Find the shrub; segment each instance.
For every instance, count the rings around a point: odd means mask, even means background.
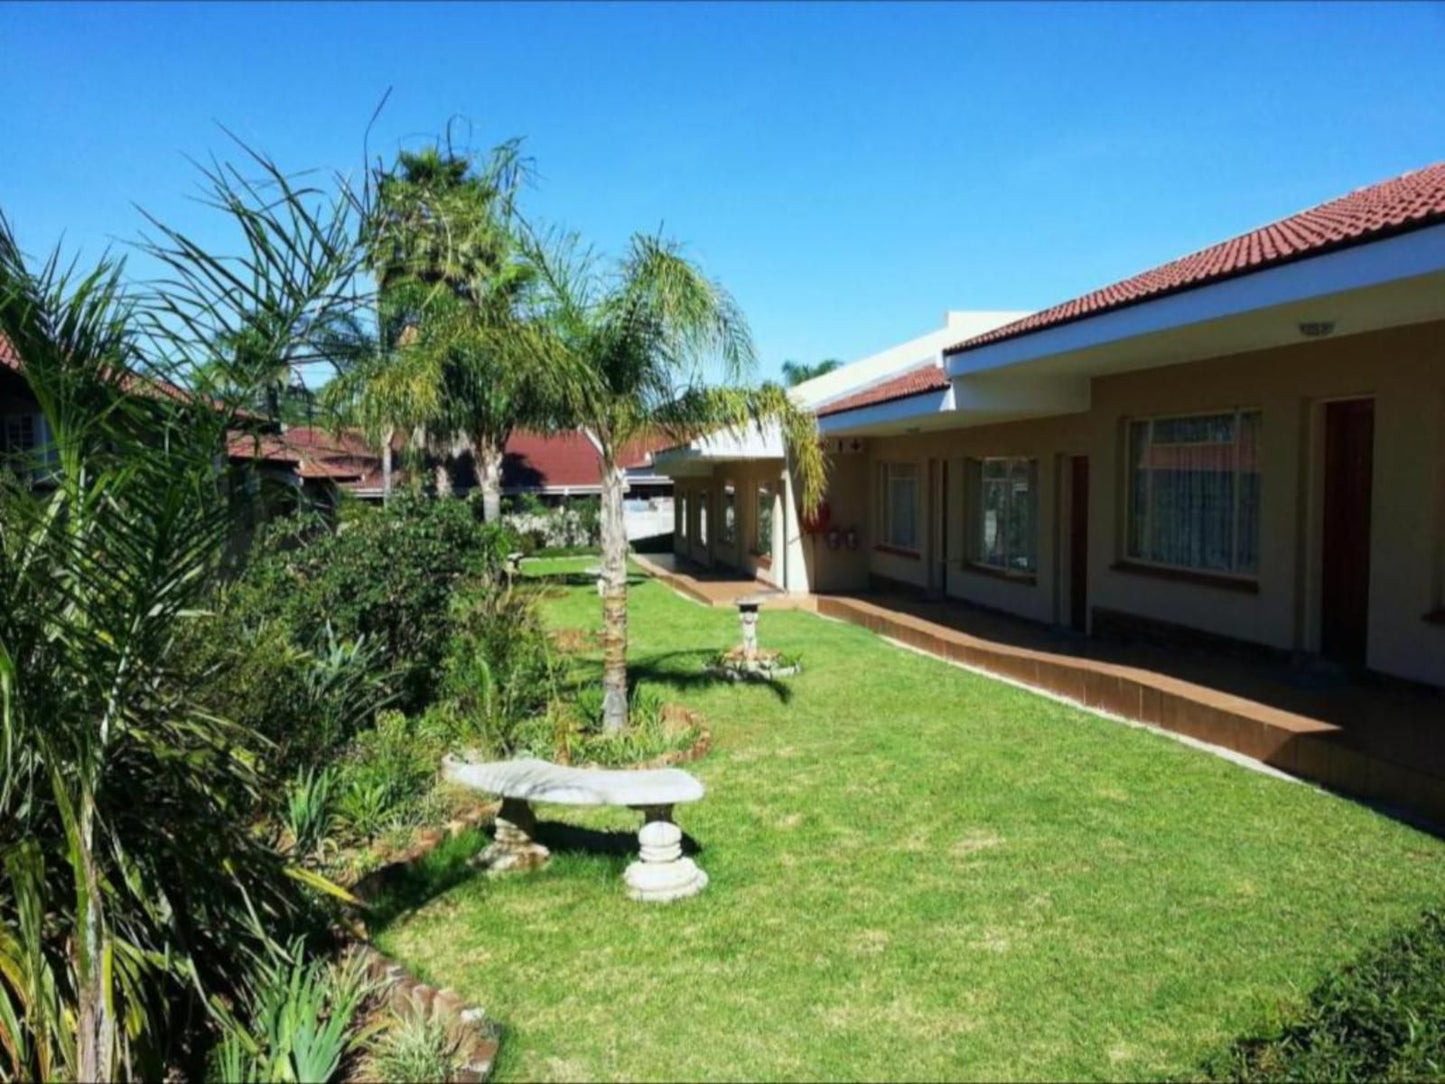
[[[368,1078],[391,1084],[422,1084],[450,1081],[460,1066],[457,1054],[457,1045],[440,1022],[414,1014],[405,1019],[398,1019],[372,1048]]]
[[[325,768],[318,771],[312,766],[299,771],[288,790],[283,822],[292,848],[297,855],[303,858],[315,855],[329,835],[333,819],[331,796],[336,776],[334,769]]]
[[[557,754],[564,762],[614,767],[625,767],[649,761],[666,754],[691,749],[701,736],[701,730],[690,718],[670,717],[660,695],[640,682],[632,691],[628,726],[617,733],[608,733],[602,729],[602,694],[600,688],[593,686],[583,688],[563,718],[564,724],[556,735]]]
[[[454,727],[442,737],[449,742],[473,745],[491,755],[506,756],[518,752],[518,729],[545,711],[556,695],[559,665],[531,591],[491,585],[459,596],[451,615],[454,630],[448,648],[443,685]]]
[[[388,710],[378,714],[375,727],[357,735],[345,756],[338,787],[337,818],[356,839],[369,840],[410,814],[435,779],[446,744],[428,738],[415,723],[398,711]]]
[[[365,510],[333,530],[313,516],[303,514],[276,521],[259,534],[241,576],[231,592],[229,606],[244,626],[275,620],[288,628],[297,646],[313,648],[326,640],[328,624],[341,641],[367,640],[379,645],[379,665],[400,671],[400,704],[409,711],[422,708],[431,698],[446,648],[449,628],[444,620],[452,593],[464,579],[498,580],[513,540],[504,528],[480,523],[473,502],[398,494],[389,506]]]
[[[1203,1072],[1209,1079],[1235,1081],[1334,1080],[1348,1081],[1440,1079],[1445,1076],[1445,911],[1431,910],[1417,922],[1320,984],[1294,1019],[1261,1036],[1243,1039],[1205,1064]]]
[[[243,1008],[212,1055],[210,1078],[226,1082],[265,1081],[329,1081],[335,1076],[347,1051],[359,1041],[356,1020],[369,988],[358,960],[338,965],[319,958],[308,959],[303,942],[293,941],[288,951],[259,961],[247,983]]]

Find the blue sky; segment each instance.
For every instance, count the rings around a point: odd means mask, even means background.
[[[361,171],[363,130],[379,98],[394,89],[369,143],[374,154],[420,144],[453,119],[476,147],[523,135],[540,173],[526,213],[578,229],[604,250],[619,251],[632,231],[664,226],[737,295],[751,321],[767,376],[786,358],[856,357],[938,326],[945,308],[1040,308],[1359,186],[1445,157],[1445,5],[828,5],[814,4],[507,6],[0,5],[0,204],[28,248],[42,252],[62,236],[89,257],[140,228],[133,202],[206,237],[208,216],[188,199],[196,186],[185,157],[228,152],[220,122],[291,168]]]

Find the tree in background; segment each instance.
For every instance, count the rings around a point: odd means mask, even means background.
[[[571,424],[589,430],[601,450],[601,534],[604,587],[604,727],[613,733],[627,726],[627,543],[624,519],[625,474],[618,457],[627,442],[660,432],[680,443],[719,429],[780,422],[808,512],[820,501],[825,482],[825,463],[812,414],[798,409],[781,387],[768,383],[754,389],[741,384],[756,362],[747,323],[731,295],[665,239],[636,234],[625,259],[605,269],[569,235],[529,244],[538,280],[538,319],[520,343],[567,384],[558,394],[559,409]],[[720,369],[723,385],[709,385],[703,380],[712,365]]]
[[[516,425],[543,421],[546,377],[529,364],[532,355],[517,349],[526,298],[532,286],[532,266],[521,258],[515,235],[517,191],[529,172],[516,141],[497,146],[481,162],[439,147],[401,154],[395,168],[376,177],[376,207],[365,234],[369,262],[378,284],[378,344],[368,357],[351,366],[333,396],[350,400],[356,417],[386,454],[396,433],[408,434],[438,457],[437,490],[444,495],[451,487],[445,460],[470,449],[475,459],[485,519],[492,523],[500,518],[502,462],[507,441]]]
[[[787,387],[795,387],[800,384],[833,371],[841,366],[842,362],[837,359],[826,359],[811,365],[790,360],[782,362],[782,374]]]

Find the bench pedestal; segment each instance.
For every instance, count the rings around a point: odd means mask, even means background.
[[[503,798],[500,809],[496,816],[494,841],[477,856],[474,863],[492,873],[541,868],[550,860],[550,851],[533,839],[536,821],[529,803],[522,799]]]
[[[640,858],[627,867],[624,877],[630,899],[646,902],[665,902],[697,895],[707,886],[708,878],[692,859],[682,855],[682,832],[672,820],[670,806],[643,808],[644,824],[639,832]]]

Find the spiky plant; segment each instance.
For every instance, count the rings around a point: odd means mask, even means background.
[[[222,1013],[237,961],[259,951],[303,909],[295,878],[268,844],[247,830],[262,790],[260,737],[208,712],[177,662],[178,629],[207,603],[237,502],[221,468],[234,409],[186,386],[201,365],[236,370],[238,336],[251,344],[241,362],[261,369],[305,359],[314,329],[339,307],[354,265],[345,203],[321,206],[262,159],[254,160],[267,177],[265,190],[224,167],[209,171],[215,203],[241,231],[243,255],[224,260],[160,224],[149,251],[169,270],[164,281],[138,295],[126,295],[120,265],[108,259],[82,275],[53,258],[32,269],[0,215],[0,331],[50,432],[42,485],[9,479],[0,500],[0,1078],[106,1080],[161,1075],[186,1004]]]

